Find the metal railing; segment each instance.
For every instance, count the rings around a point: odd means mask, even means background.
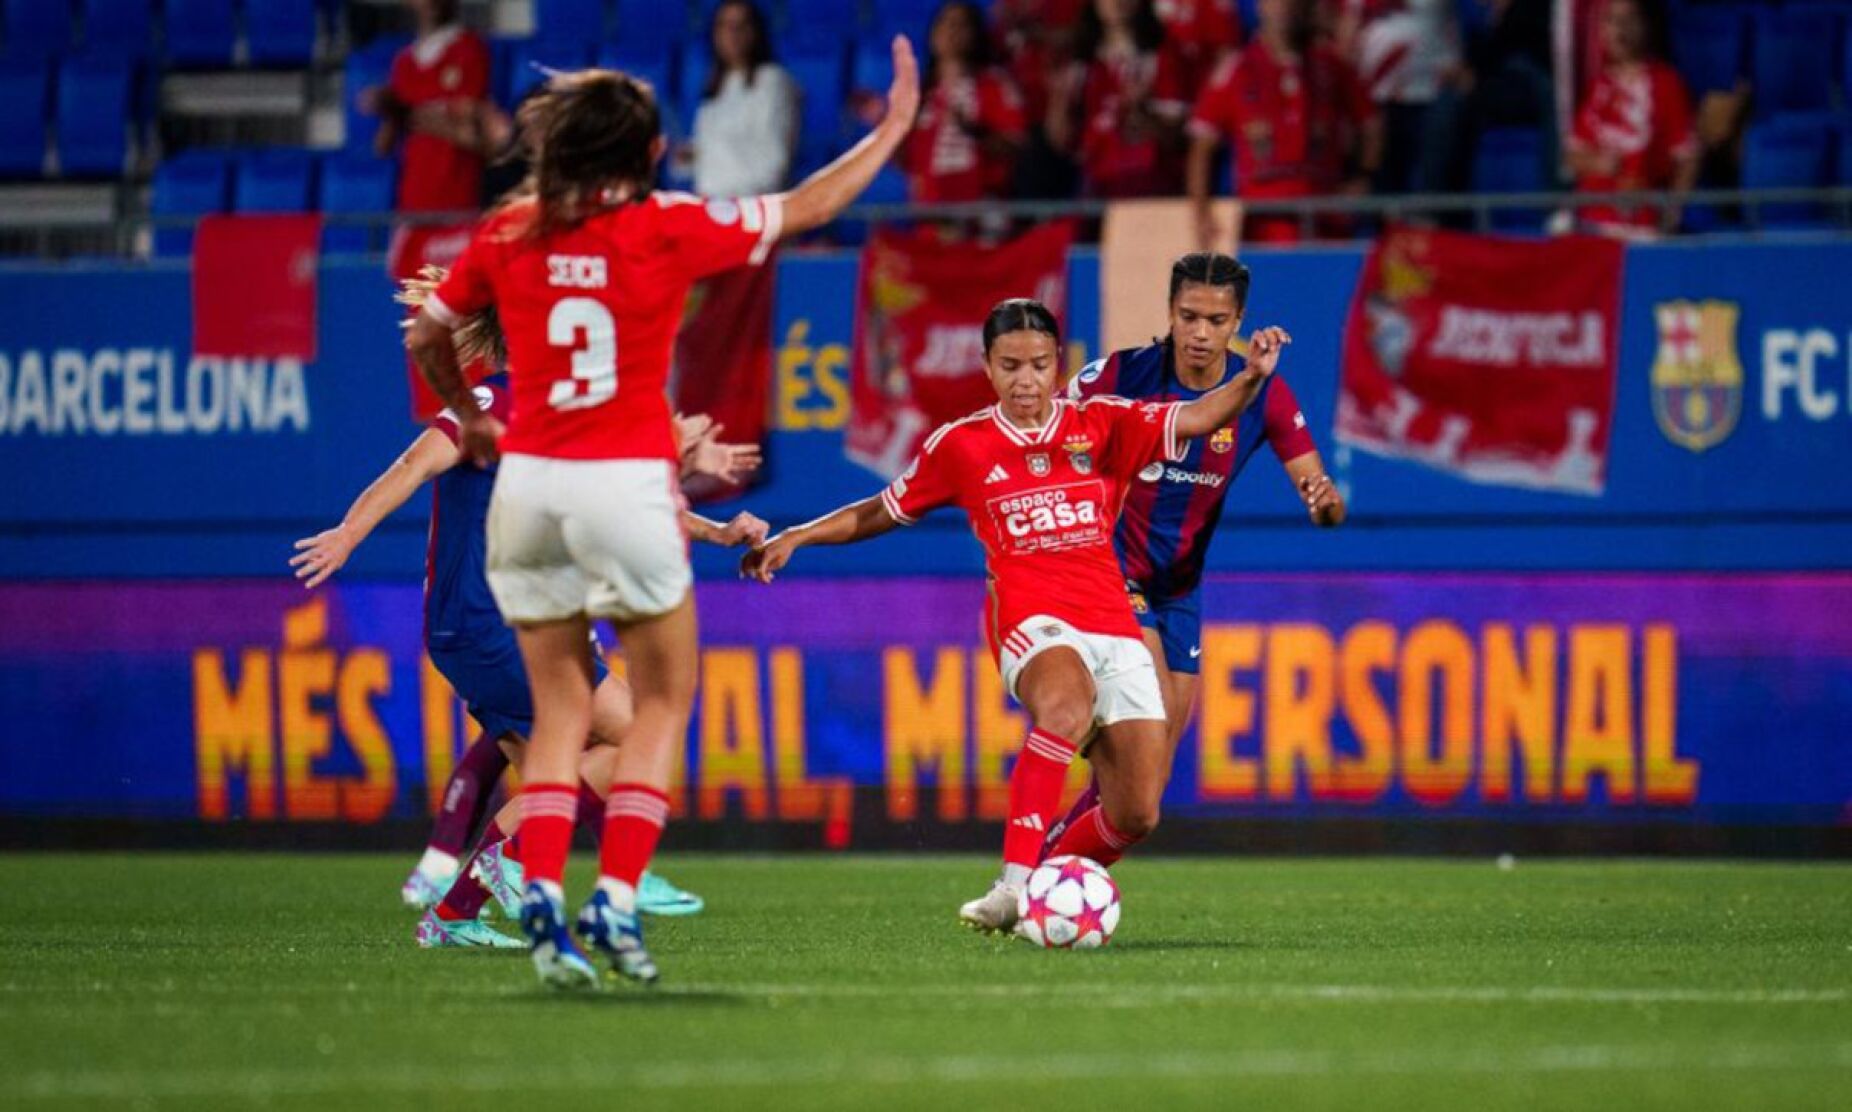
[[[1734,235],[1805,231],[1852,232],[1852,187],[1776,188],[1745,190],[1699,190],[1680,195],[1649,191],[1602,193],[1539,192],[1332,196],[1243,202],[1248,217],[1284,217],[1296,220],[1306,240],[1351,238],[1329,235],[1331,218],[1346,218],[1357,236],[1385,223],[1420,222],[1483,232],[1539,230],[1551,214],[1596,207],[1665,209],[1676,204],[1685,214],[1688,228],[1680,237],[1720,233]],[[199,217],[138,214],[86,221],[38,219],[0,204],[0,257],[134,259],[166,254],[153,249],[160,232],[194,227]],[[1110,202],[1084,199],[995,201],[949,204],[869,204],[852,207],[837,222],[852,225],[949,222],[992,225],[1066,218],[1097,219],[1105,214]],[[325,226],[368,229],[366,253],[383,253],[393,230],[403,226],[456,224],[473,220],[477,214],[465,211],[444,213],[323,213]],[[1704,222],[1693,222],[1693,214],[1705,214]]]

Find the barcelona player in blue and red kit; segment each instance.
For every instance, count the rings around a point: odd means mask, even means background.
[[[1281,376],[1269,376],[1256,400],[1229,425],[1192,442],[1180,460],[1147,466],[1127,493],[1114,538],[1131,603],[1157,667],[1166,707],[1172,753],[1191,717],[1198,693],[1201,619],[1200,585],[1208,550],[1232,484],[1263,443],[1273,448],[1316,525],[1331,527],[1343,522],[1346,507],[1325,470],[1290,385]],[[1203,252],[1183,256],[1173,266],[1170,281],[1170,335],[1146,347],[1118,351],[1083,368],[1068,386],[1074,399],[1110,394],[1150,403],[1190,401],[1234,378],[1246,364],[1231,348],[1244,313],[1250,281],[1249,270],[1230,256]],[[1052,827],[1046,844],[1051,847],[1071,820],[1091,808],[1098,790],[1091,786],[1064,821]]]

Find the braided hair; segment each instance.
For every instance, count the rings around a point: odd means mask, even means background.
[[[1012,298],[997,303],[987,316],[982,329],[983,350],[987,358],[994,343],[1001,336],[1012,332],[1025,331],[1045,333],[1052,338],[1058,351],[1061,343],[1059,325],[1053,313],[1041,302],[1027,298]]]
[[[1244,312],[1251,280],[1250,269],[1229,255],[1212,252],[1194,252],[1182,256],[1175,261],[1171,270],[1169,285],[1169,300],[1173,304],[1186,283],[1229,288],[1233,291],[1237,313]]]

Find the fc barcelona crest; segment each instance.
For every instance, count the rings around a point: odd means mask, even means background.
[[[1223,427],[1215,431],[1209,441],[1209,448],[1218,453],[1228,453],[1234,448],[1234,428]]]
[[[1039,478],[1049,475],[1051,468],[1051,460],[1049,455],[1045,453],[1032,453],[1027,456],[1027,465],[1032,475]]]
[[[1657,424],[1668,439],[1694,452],[1701,452],[1725,440],[1736,426],[1740,413],[1744,375],[1738,353],[1736,332],[1741,307],[1733,302],[1710,300],[1697,302],[1683,300],[1656,304],[1655,313],[1660,342],[1652,371],[1652,401]]]

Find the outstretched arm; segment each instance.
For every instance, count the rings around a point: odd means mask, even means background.
[[[724,547],[763,544],[769,532],[769,523],[749,512],[741,512],[725,524],[684,510],[682,516],[683,525],[690,539]]]
[[[860,195],[910,134],[920,99],[918,67],[912,48],[905,36],[896,36],[891,44],[894,74],[888,93],[885,114],[873,131],[848,151],[782,197],[783,226],[781,235],[790,238],[828,223]]]
[[[1295,457],[1284,464],[1287,473],[1305,505],[1314,524],[1326,528],[1339,526],[1345,521],[1347,507],[1334,482],[1326,472],[1319,453],[1315,450]]]
[[[1208,434],[1226,425],[1253,403],[1266,379],[1276,368],[1281,350],[1291,337],[1279,327],[1267,327],[1250,336],[1247,366],[1228,382],[1193,401],[1180,405],[1174,429],[1179,440],[1185,440]]]
[[[427,428],[398,459],[357,497],[338,526],[296,542],[297,554],[289,561],[298,579],[305,580],[305,588],[317,588],[343,566],[353,550],[372,532],[379,522],[403,505],[425,482],[455,466],[461,455],[444,432]]]
[[[866,540],[890,531],[897,523],[878,495],[845,506],[811,522],[789,529],[747,554],[741,565],[741,575],[767,584],[788,563],[798,548],[807,545],[844,545]]]

